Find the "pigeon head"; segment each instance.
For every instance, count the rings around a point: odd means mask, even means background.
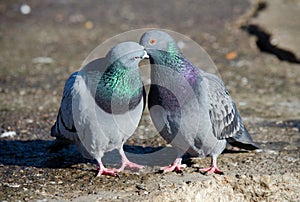
[[[138,63],[143,59],[148,59],[149,57],[144,47],[135,42],[124,42],[115,46],[107,53],[106,58],[108,65],[109,66],[115,63],[116,62],[120,63],[124,67],[138,67]]]
[[[152,30],[145,32],[142,36],[140,40],[140,44],[145,47],[150,56],[151,56],[150,53],[152,53],[156,51],[165,52],[172,54],[179,54],[181,53],[179,48],[178,47],[176,42],[168,33],[158,30]]]

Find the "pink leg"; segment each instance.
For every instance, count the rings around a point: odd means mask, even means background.
[[[132,162],[128,160],[128,159],[125,154],[123,149],[120,149],[120,154],[122,159],[121,162],[121,166],[120,168],[116,170],[116,172],[120,172],[124,170],[127,167],[131,169],[138,169],[143,168],[143,166]]]
[[[169,172],[176,171],[176,172],[181,170],[182,168],[186,168],[186,164],[181,164],[182,159],[181,156],[181,154],[179,158],[178,156],[173,163],[174,164],[168,165],[170,166],[161,167],[160,170],[163,170],[165,172]]]
[[[105,168],[101,161],[99,162],[98,163],[98,169],[97,167],[98,172],[97,177],[102,176],[100,175],[105,175],[116,176],[116,173],[114,169],[111,169]]]
[[[220,175],[225,174],[222,171],[217,168],[217,158],[216,156],[212,156],[211,159],[211,166],[207,168],[200,169],[200,173],[201,172],[205,174],[211,174],[215,173],[218,174],[222,174]]]

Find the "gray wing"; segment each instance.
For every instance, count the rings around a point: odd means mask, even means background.
[[[242,125],[241,127],[242,122],[241,118],[231,97],[222,80],[216,76],[208,73],[205,77],[208,82],[209,98],[210,106],[209,113],[212,125],[213,132],[214,136],[220,139],[229,138],[234,136],[242,129]]]
[[[66,82],[64,89],[63,96],[59,113],[61,116],[62,121],[64,128],[71,132],[76,132],[76,131],[73,118],[72,107],[72,93],[75,80],[78,73],[79,72],[76,72],[72,74]]]
[[[91,92],[91,95],[93,95],[100,77],[102,73],[105,69],[102,70],[104,62],[102,57],[89,63],[78,72],[74,72],[67,80],[65,84],[62,99],[61,104],[55,125],[51,128],[51,136],[59,138],[65,138],[66,136],[70,137],[75,138],[76,130],[73,117],[72,104],[73,95],[73,91],[77,91],[74,88],[74,84],[77,77],[78,76],[84,77],[86,84]]]
[[[249,150],[253,150],[259,148],[253,141],[251,136],[248,132],[244,125],[241,117],[229,93],[222,80],[216,76],[208,73],[205,76],[208,82],[209,96],[210,106],[209,113],[212,125],[212,128],[214,136],[219,139],[226,139],[229,144],[245,149]]]
[[[72,109],[72,92],[74,83],[78,72],[75,72],[68,78],[65,84],[61,103],[55,124],[52,126],[51,131],[51,136],[56,137],[56,140],[48,147],[48,151],[51,152],[56,152],[66,147],[70,144],[72,143],[72,141],[68,139],[67,139],[65,135],[68,134],[76,135],[76,129],[74,123]]]
[[[56,122],[51,129],[51,136],[56,137],[56,139],[53,144],[49,146],[49,151],[54,152],[58,151],[72,143],[79,141],[77,135],[77,131],[75,127],[73,116],[72,106],[73,94],[76,90],[74,88],[74,84],[76,80],[77,76],[83,77],[90,92],[92,96],[94,96],[95,90],[100,77],[103,71],[105,71],[105,62],[103,58],[98,59],[94,60],[89,63],[78,72],[73,73],[67,80],[65,84],[62,99],[61,104],[57,118]]]
[[[51,132],[51,136],[54,136],[58,138],[62,138],[64,137],[64,133],[70,132],[71,133],[76,133],[76,129],[74,123],[72,109],[72,92],[74,83],[78,72],[75,72],[68,78],[65,84],[62,99],[61,104],[57,118],[55,125],[52,127]]]

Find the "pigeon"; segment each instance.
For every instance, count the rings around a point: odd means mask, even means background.
[[[96,159],[98,166],[98,172],[97,176],[104,175],[108,175],[115,176],[117,172],[123,171],[125,167],[134,168],[141,168],[142,166],[129,161],[126,156],[123,149],[123,145],[129,137],[133,134],[139,123],[144,109],[146,95],[140,75],[138,66],[140,61],[149,57],[144,48],[137,43],[128,41],[120,43],[115,46],[109,51],[105,57],[96,59],[89,63],[80,70],[72,74],[67,80],[65,84],[60,108],[58,113],[56,122],[51,129],[51,136],[56,137],[56,139],[49,149],[50,152],[55,152],[66,147],[70,144],[75,144],[80,153],[86,158],[92,159]],[[105,152],[118,149],[121,156],[121,167],[118,169],[113,169],[105,168],[101,160]]]
[[[186,58],[178,47],[176,42],[168,33],[158,30],[151,30],[146,32],[141,36],[140,43],[146,50],[150,57],[151,71],[151,84],[148,96],[148,106],[151,118],[156,128],[164,139],[176,149],[178,154],[173,164],[161,168],[164,172],[175,171],[179,171],[187,166],[181,163],[183,154],[187,153],[201,157],[211,156],[211,165],[207,168],[200,169],[200,172],[206,174],[223,173],[217,166],[217,158],[225,148],[227,143],[237,147],[249,150],[254,150],[259,147],[253,142],[252,138],[245,127],[236,106],[222,80],[214,74],[210,74],[195,66]]]

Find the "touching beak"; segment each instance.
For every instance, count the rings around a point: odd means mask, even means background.
[[[145,50],[144,51],[144,56],[143,54],[142,59],[149,59],[149,56]]]

